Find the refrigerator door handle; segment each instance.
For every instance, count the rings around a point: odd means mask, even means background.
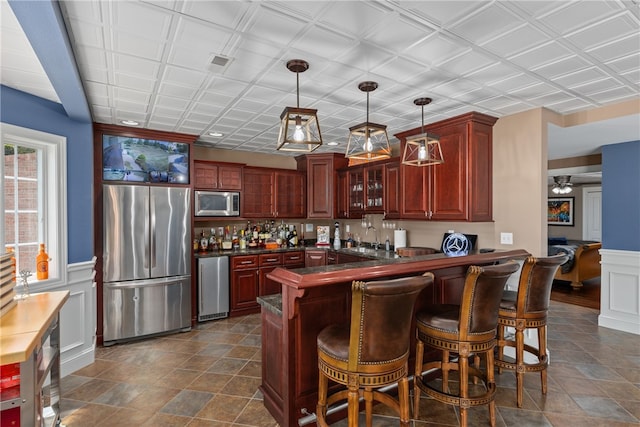
[[[148,273],[150,266],[149,244],[150,236],[150,226],[148,222],[145,222],[144,229],[144,267],[148,275]],[[149,217],[149,203],[147,202],[144,206],[144,211],[147,218]]]
[[[156,205],[156,201],[153,192],[151,192],[150,197],[150,217],[149,225],[150,229],[150,258],[151,268],[154,268],[156,265]]]

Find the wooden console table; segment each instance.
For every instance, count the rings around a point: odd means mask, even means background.
[[[13,395],[10,390],[4,390],[0,406],[0,410],[15,411],[19,408],[20,417],[18,426],[50,426],[59,425],[60,421],[59,403],[60,399],[60,345],[59,312],[69,296],[68,290],[33,294],[26,299],[20,299],[15,307],[0,318],[0,365],[20,364],[20,383]],[[44,396],[42,390],[43,384],[50,375],[50,384],[48,396]]]
[[[282,284],[282,293],[258,298],[262,308],[262,383],[260,389],[264,396],[264,404],[280,426],[297,427],[301,418],[313,417],[317,401],[318,372],[316,339],[319,331],[329,324],[349,322],[352,280],[377,280],[416,275],[431,271],[435,276],[434,285],[424,289],[416,303],[416,311],[428,303],[455,303],[460,301],[467,269],[471,265],[489,265],[527,256],[528,252],[521,250],[504,251],[456,257],[448,257],[442,254],[429,255],[406,258],[389,259],[289,270],[278,268],[268,274],[268,278]],[[411,351],[413,356],[416,337],[412,337]]]

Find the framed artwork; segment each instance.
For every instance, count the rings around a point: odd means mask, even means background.
[[[574,197],[560,197],[556,198],[548,198],[548,225],[567,226],[574,226]]]

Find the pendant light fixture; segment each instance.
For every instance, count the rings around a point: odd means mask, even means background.
[[[281,123],[277,146],[277,150],[284,151],[304,152],[308,153],[312,152],[322,145],[322,141],[316,109],[299,108],[299,73],[306,71],[309,67],[308,62],[298,59],[294,59],[287,62],[286,66],[291,71],[296,73],[296,82],[297,102],[296,107],[286,107],[280,117]]]
[[[440,164],[444,163],[444,161],[438,136],[424,131],[424,105],[431,104],[432,98],[419,98],[414,100],[414,104],[421,106],[422,112],[422,125],[420,135],[411,136],[406,139],[402,161],[402,164],[414,166],[426,166]]]
[[[367,93],[367,107],[366,122],[357,125],[350,128],[350,133],[346,152],[345,156],[350,159],[354,159],[364,161],[371,161],[385,159],[391,157],[391,152],[386,127],[387,126],[369,122],[369,93],[375,90],[378,86],[377,82],[367,81],[359,84],[358,88],[362,91]]]

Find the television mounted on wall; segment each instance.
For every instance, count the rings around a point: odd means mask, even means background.
[[[103,151],[102,156],[104,181],[119,181],[189,184],[189,144],[125,136],[103,135]]]

